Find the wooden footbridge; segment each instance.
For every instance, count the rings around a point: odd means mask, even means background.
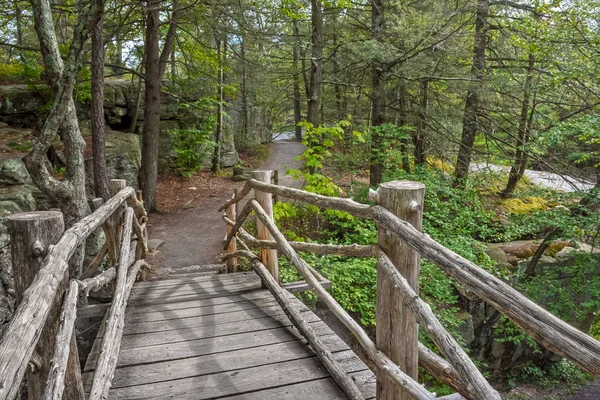
[[[600,343],[552,315],[500,280],[421,233],[424,186],[414,182],[399,181],[386,183],[369,195],[374,206],[270,184],[271,171],[256,171],[253,178],[218,211],[225,211],[224,274],[175,274],[158,281],[144,281],[147,246],[146,214],[140,195],[122,181],[112,181],[113,197],[104,203],[97,199],[91,203],[95,211],[65,231],[60,212],[19,213],[10,217],[11,247],[18,307],[0,342],[0,400],[14,400],[26,386],[28,399],[68,400],[125,399],[380,399],[393,400],[437,398],[418,382],[418,365],[457,391],[447,399],[500,400],[499,396],[418,294],[419,258],[429,259],[468,290],[499,310],[546,348],[576,363],[579,367],[600,379]],[[379,246],[343,246],[287,241],[272,219],[272,195],[375,220],[379,228]],[[377,329],[375,342],[326,290],[332,284],[299,256],[298,252],[377,258]],[[310,289],[359,343],[353,350],[291,292]],[[101,317],[101,327],[82,369],[75,336],[75,320]],[[102,229],[107,243],[89,265],[80,270],[83,244]],[[299,282],[280,284],[277,257],[285,257],[304,279]],[[112,303],[89,305],[87,294],[112,284]],[[417,341],[419,324],[438,347],[435,353]],[[242,228],[252,212],[257,218],[257,239]],[[243,258],[251,271],[240,272]],[[97,272],[107,258],[110,268]]]

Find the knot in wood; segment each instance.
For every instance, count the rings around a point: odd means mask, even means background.
[[[28,364],[28,368],[29,368],[31,373],[36,373],[36,372],[41,370],[42,364],[42,359],[38,352],[34,352]]]
[[[47,253],[45,245],[39,240],[36,240],[32,245],[31,253],[34,258],[44,258]]]
[[[411,213],[416,213],[420,211],[421,210],[421,206],[417,201],[413,200],[409,203],[408,207],[408,211]]]

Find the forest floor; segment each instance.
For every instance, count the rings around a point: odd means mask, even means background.
[[[222,220],[218,208],[231,197],[234,189],[242,189],[244,182],[232,182],[230,170],[225,170],[222,174],[215,176],[210,171],[202,171],[189,178],[170,176],[160,178],[158,185],[158,208],[160,212],[151,215],[149,219],[149,237],[153,245],[161,243],[150,258],[151,264],[164,270],[175,269],[196,265],[218,264],[218,255],[222,253],[221,243],[225,234],[225,224]],[[259,165],[261,169],[279,170],[280,185],[296,186],[300,183],[285,175],[286,168],[300,168],[300,162],[293,159],[305,149],[301,143],[290,141],[274,141],[269,146],[269,157]]]

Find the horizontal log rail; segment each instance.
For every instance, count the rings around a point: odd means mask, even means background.
[[[509,285],[470,261],[451,251],[435,241],[425,234],[418,231],[404,221],[398,218],[383,207],[375,206],[373,210],[374,219],[385,228],[397,235],[423,256],[437,265],[448,274],[480,298],[493,306],[541,344],[552,351],[570,360],[586,371],[600,379],[600,342],[563,321],[532,301],[524,295]]]
[[[348,212],[353,215],[364,218],[372,218],[371,213],[371,206],[359,203],[351,199],[330,197],[304,191],[297,189],[261,182],[255,179],[249,179],[246,183],[243,189],[234,198],[223,204],[219,209],[219,213],[231,205],[237,203],[247,196],[252,189],[307,203],[319,207]]]
[[[288,243],[297,251],[317,254],[334,255],[352,257],[374,257],[376,254],[376,245],[357,245],[359,244],[343,245],[326,244],[307,242],[289,241]],[[239,228],[238,233],[243,241],[251,248],[264,248],[277,249],[278,245],[275,241],[259,240],[250,235],[245,229]],[[229,226],[234,227],[236,223],[224,216],[223,219]]]
[[[335,245],[312,243],[288,242],[268,215],[256,200],[250,198],[235,220],[223,216],[224,221],[230,228],[223,243],[225,249],[234,236],[246,250],[236,251],[236,256],[250,258],[254,267],[256,256],[249,249],[276,249],[285,256],[305,280],[306,284],[329,308],[356,339],[361,347],[359,355],[378,376],[385,375],[408,393],[414,399],[432,398],[430,393],[409,377],[378,349],[361,327],[348,315],[320,284],[309,266],[298,256],[297,252],[360,257],[375,257],[385,277],[391,281],[395,292],[400,296],[446,358],[442,358],[418,342],[418,363],[439,379],[453,388],[468,400],[500,399],[499,395],[488,383],[464,351],[436,318],[428,304],[423,301],[379,246]],[[600,343],[547,311],[510,286],[473,263],[452,252],[382,206],[369,206],[347,199],[333,198],[249,179],[243,190],[222,206],[220,211],[241,201],[253,190],[262,191],[320,207],[344,211],[356,216],[372,219],[387,233],[396,236],[423,257],[436,264],[449,275],[480,298],[493,306],[546,348],[570,360],[595,377],[600,378]],[[258,240],[242,228],[246,219],[252,213],[266,226],[274,240]],[[373,192],[370,197],[371,201],[378,202],[377,192]],[[412,203],[407,207],[418,207]]]
[[[123,231],[135,229],[141,235],[142,249],[147,249],[144,232],[146,213],[133,188],[125,187],[93,212],[65,231],[56,244],[49,247],[47,254],[32,282],[22,295],[22,299],[0,342],[0,400],[11,400],[16,396],[38,341],[43,330],[60,287],[67,280],[68,262],[78,248],[85,243],[88,237],[128,204],[131,215],[135,214],[140,229],[135,228],[132,219],[126,221]],[[86,294],[112,281],[116,275],[114,269],[109,269],[98,276],[79,281],[72,280],[65,295],[51,367],[44,391],[43,399],[60,399],[63,393],[65,382],[66,357],[69,353],[74,321],[76,317],[76,299],[80,292]],[[107,247],[103,247],[99,254],[85,270],[86,275],[94,273],[107,254]],[[130,247],[130,240],[126,239],[121,246],[127,254]],[[145,265],[136,263],[129,269],[131,273]],[[125,258],[126,268],[132,263],[128,253]],[[132,247],[135,251],[136,242],[132,242]]]

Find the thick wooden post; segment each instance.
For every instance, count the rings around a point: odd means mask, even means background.
[[[228,273],[237,272],[238,262],[237,258],[230,258],[226,260],[227,270]],[[225,213],[227,218],[233,221],[236,221],[236,202],[227,207]],[[237,241],[235,235],[230,242],[227,249],[227,253],[234,253],[237,249]],[[226,224],[226,238],[233,228],[228,224]]]
[[[403,299],[381,267],[378,262],[377,271],[376,323],[376,341],[379,348],[408,375],[416,380],[418,376],[418,325],[415,317],[411,310],[404,303]],[[421,230],[425,186],[419,182],[401,181],[393,181],[381,184],[374,198],[375,202],[384,207],[397,216],[413,225],[416,229]],[[398,270],[407,280],[417,294],[419,289],[420,255],[398,238],[380,227],[378,237],[378,243],[380,247],[388,256]],[[377,380],[377,400],[408,400],[412,398],[407,393],[388,379],[382,377]]]
[[[261,248],[260,250],[262,262],[267,268],[267,269],[276,280],[280,283],[277,255],[277,251],[272,249],[267,249]],[[273,219],[273,203],[272,194],[255,190],[254,191],[255,198],[265,211],[272,221]],[[258,171],[253,171],[252,177],[258,181],[266,183],[271,183],[272,170],[260,170]],[[273,240],[273,239],[266,226],[257,218],[257,235],[259,240]]]
[[[14,214],[8,217],[8,224],[11,240],[12,264],[15,283],[15,290],[18,304],[22,300],[23,294],[33,281],[42,264],[50,245],[57,243],[64,231],[64,222],[62,213],[55,211],[46,211],[42,212],[31,212]],[[62,280],[58,290],[51,309],[31,360],[28,375],[28,393],[29,399],[36,400],[42,398],[43,393],[50,366],[50,362],[54,352],[55,337],[58,331],[62,300],[68,283],[68,274],[57,278]],[[73,335],[65,379],[65,390],[64,395],[66,399],[83,400],[84,396],[75,335]]]

